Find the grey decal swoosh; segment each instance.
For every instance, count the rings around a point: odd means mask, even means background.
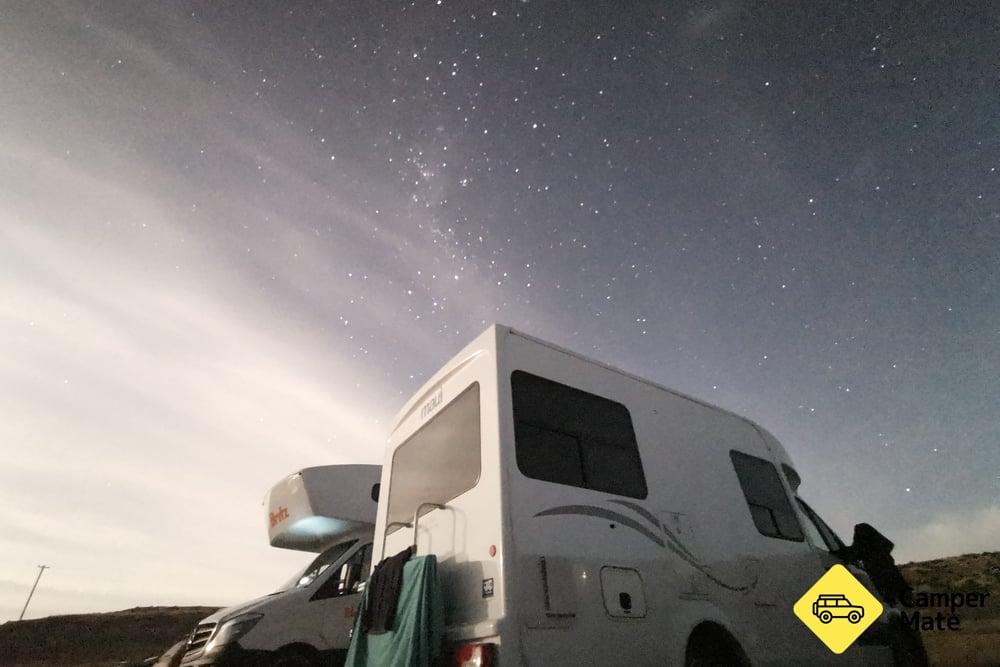
[[[663,531],[671,541],[689,557],[694,560],[697,560],[695,556],[677,536],[668,528],[664,525]]]
[[[608,502],[615,503],[629,508],[642,516],[656,526],[657,529],[661,531],[689,558],[693,560],[697,560],[695,556],[690,551],[668,527],[662,524],[656,516],[640,505],[634,502],[617,499],[608,499]]]
[[[687,554],[682,552],[672,544],[665,545],[686,562],[705,576],[711,581],[717,585],[728,590],[739,592],[745,592],[750,590],[756,586],[758,579],[756,576],[750,584],[743,586],[735,586],[727,583],[718,578],[710,572],[706,566]]]
[[[656,528],[661,529],[662,527],[661,523],[656,516],[638,504],[628,501],[617,499],[608,499],[608,502],[615,503],[629,508],[642,516],[651,523],[656,526]]]
[[[666,546],[661,538],[637,521],[619,513],[599,507],[580,505],[568,505],[548,509],[535,514],[536,517],[558,515],[580,515],[606,519],[617,522],[638,532],[662,548]]]
[[[721,580],[708,571],[707,567],[699,561],[675,535],[652,514],[637,504],[616,499],[608,500],[632,509],[659,528],[670,539],[667,543],[641,523],[617,512],[595,506],[581,505],[569,505],[555,507],[536,513],[534,517],[561,515],[572,515],[587,516],[615,521],[638,532],[659,546],[670,550],[717,585],[726,589],[737,592],[745,592],[755,587],[758,581],[757,577],[746,586],[734,586]]]

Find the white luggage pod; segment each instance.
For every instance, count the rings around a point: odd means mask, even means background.
[[[335,541],[358,532],[371,532],[375,521],[376,503],[372,496],[373,486],[379,482],[381,467],[377,465],[329,465],[306,468],[292,474],[277,483],[264,498],[269,542],[274,547],[319,553]]]

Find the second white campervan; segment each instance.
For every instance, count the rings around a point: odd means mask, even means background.
[[[380,465],[332,465],[304,469],[281,480],[269,491],[264,501],[269,541],[272,546],[317,553],[315,559],[272,594],[242,604],[220,610],[201,621],[192,633],[180,664],[186,667],[228,666],[309,667],[342,663],[347,651],[356,612],[371,563],[373,526],[377,499],[373,488],[379,481]]]

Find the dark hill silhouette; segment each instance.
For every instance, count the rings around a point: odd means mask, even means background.
[[[0,662],[4,667],[27,666],[72,666],[103,667],[123,665],[141,665],[146,658],[160,655],[180,639],[188,635],[199,620],[215,611],[219,607],[139,607],[115,612],[53,616],[39,619],[7,622],[0,626]]]

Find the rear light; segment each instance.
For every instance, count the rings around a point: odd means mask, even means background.
[[[495,667],[497,664],[497,646],[494,644],[466,644],[456,646],[453,654],[452,667]]]

